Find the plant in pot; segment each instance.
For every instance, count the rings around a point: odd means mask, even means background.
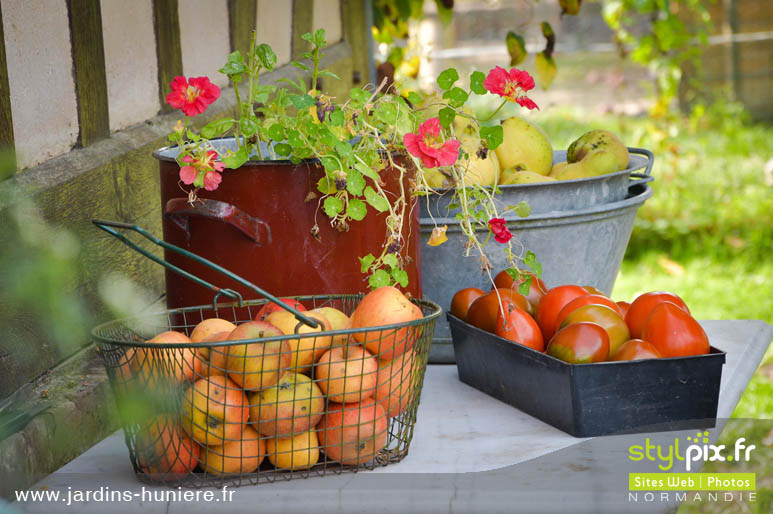
[[[238,251],[224,250],[212,237],[239,237],[236,231],[217,230],[203,239],[202,249],[219,249],[237,263],[234,270],[279,295],[348,292],[393,284],[419,295],[417,199],[447,187],[457,211],[456,217],[467,240],[462,251],[479,255],[482,270],[491,277],[487,244],[492,236],[510,264],[509,273],[518,278],[521,273],[514,263],[519,259],[538,268],[534,256],[517,247],[501,215],[509,209],[527,216],[528,205],[509,206],[499,203],[494,149],[503,142],[502,125],[487,126],[464,108],[470,96],[493,93],[530,109],[538,107],[525,95],[535,84],[528,72],[496,68],[487,75],[477,70],[470,75],[469,90],[458,85],[459,76],[455,69],[444,70],[437,79],[443,97],[428,100],[413,92],[403,97],[381,86],[351,89],[346,98],[334,98],[317,89],[320,77],[339,78],[321,67],[326,42],[323,28],[302,37],[311,45],[303,60],[291,62],[302,73],[296,80],[280,79],[285,88],[260,81],[275,67],[276,57],[270,46],[253,41],[247,56],[235,50],[220,71],[230,78],[237,101],[236,115],[217,119],[196,130],[190,121],[217,99],[221,91],[206,78],[175,78],[167,102],[187,115],[168,137],[172,146],[156,154],[167,164],[167,179],[162,178],[162,193],[187,192],[184,202],[177,198],[166,203],[165,239],[175,233],[176,243],[189,244],[192,219],[217,217],[250,234],[264,261],[258,262]],[[231,206],[230,199],[256,191],[262,195],[246,201],[238,208],[264,216],[267,209],[275,209],[279,216],[263,228],[262,221]],[[446,241],[445,227],[435,226],[428,244],[439,245]],[[324,259],[343,248],[359,260],[337,254],[334,265]],[[271,181],[272,171],[286,181],[276,184]],[[203,207],[212,198],[229,201]],[[379,223],[360,231],[371,218]],[[486,237],[475,234],[483,226]],[[529,279],[521,286],[527,291]]]

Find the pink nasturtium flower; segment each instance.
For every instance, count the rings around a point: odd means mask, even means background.
[[[459,156],[459,152],[460,142],[456,140],[448,140],[444,142],[440,139],[440,126],[439,119],[436,117],[427,120],[419,126],[418,133],[408,133],[403,136],[403,144],[410,154],[421,159],[424,166],[428,168],[434,168],[440,166],[449,166],[455,163]]]
[[[514,102],[528,109],[539,109],[536,103],[526,96],[527,92],[535,87],[535,83],[533,77],[526,71],[516,69],[512,68],[509,72],[500,66],[496,66],[489,73],[485,79],[483,84],[486,90],[507,99],[509,101]]]
[[[494,235],[496,241],[503,244],[508,243],[513,236],[507,227],[506,222],[503,218],[491,218],[488,223],[489,228]]]
[[[197,159],[190,155],[186,155],[180,159],[188,164],[180,168],[180,178],[183,183],[187,185],[193,184],[209,191],[213,191],[217,189],[222,179],[221,173],[225,168],[225,164],[217,160],[218,154],[214,151],[210,150],[205,153],[203,157]]]
[[[188,116],[195,116],[204,112],[210,104],[217,100],[220,94],[220,88],[214,84],[206,77],[192,77],[188,79],[182,76],[178,76],[170,83],[171,91],[166,97],[166,102],[173,108],[182,110],[182,112]]]

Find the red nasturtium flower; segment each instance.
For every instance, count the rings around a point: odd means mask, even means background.
[[[508,243],[513,236],[507,227],[506,222],[503,218],[491,218],[488,223],[489,228],[494,235],[496,241],[503,244]]]
[[[221,173],[225,168],[225,164],[217,160],[218,154],[214,151],[206,151],[203,158],[197,159],[190,155],[187,155],[181,158],[184,163],[190,163],[180,168],[180,180],[187,185],[194,184],[209,191],[213,191],[217,189],[222,179]]]
[[[412,133],[405,134],[403,138],[403,143],[410,154],[421,159],[424,166],[428,168],[434,168],[440,166],[448,166],[454,164],[457,160],[459,156],[459,152],[460,142],[456,140],[448,140],[444,142],[440,139],[440,126],[439,119],[436,117],[427,120],[419,126],[418,134]]]
[[[195,116],[204,112],[210,104],[217,100],[220,94],[220,88],[216,85],[211,83],[207,77],[191,77],[189,80],[182,76],[178,76],[170,83],[171,91],[166,97],[166,102],[175,109],[179,109],[188,116]]]
[[[512,68],[509,72],[500,66],[496,66],[489,73],[484,82],[485,89],[492,93],[500,96],[512,102],[516,102],[523,107],[530,109],[540,109],[534,102],[526,96],[526,92],[534,88],[535,84],[533,77],[526,71],[516,69]]]

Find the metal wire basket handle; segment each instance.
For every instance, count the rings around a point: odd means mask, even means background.
[[[237,301],[241,308],[243,299],[241,294],[231,289],[218,287],[174,265],[142,248],[116,229],[122,229],[136,232],[158,246],[179,254],[220,273],[263,296],[270,301],[294,315],[297,320],[312,328],[316,328],[320,325],[318,321],[305,315],[296,309],[286,304],[276,297],[254,284],[207,259],[157,238],[140,226],[121,222],[98,220],[91,220],[94,225],[122,242],[129,247],[149,259],[200,285],[209,289],[215,294],[213,301],[213,308],[217,311],[217,301],[220,296],[226,296]]]

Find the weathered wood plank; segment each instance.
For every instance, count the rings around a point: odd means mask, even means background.
[[[100,139],[110,135],[105,64],[100,2],[89,0],[68,0],[68,5],[74,74],[80,131],[78,140],[81,146],[87,146]]]
[[[5,49],[4,31],[2,21],[2,8],[0,5],[0,151],[9,150],[14,150],[14,141],[12,115],[10,99],[10,90],[8,76],[7,61]],[[0,170],[0,179],[4,178],[3,175],[3,170]]]
[[[310,49],[309,43],[303,40],[301,36],[306,33],[314,31],[313,22],[314,3],[313,0],[293,0],[293,7],[292,34],[292,59],[297,60],[302,59],[301,55]]]
[[[171,91],[170,84],[175,77],[183,74],[181,41],[178,11],[178,0],[154,0],[153,4],[154,14],[154,26],[156,38],[156,49],[158,65],[158,74],[161,112],[169,112],[173,110],[165,101],[166,95]]]
[[[248,54],[252,33],[256,28],[257,4],[257,0],[229,0],[228,4],[229,8],[230,40],[231,51],[239,50],[244,55]]]
[[[367,22],[367,9],[371,9],[370,2],[363,0],[341,0],[341,13],[344,38],[352,49],[352,72],[351,77],[341,77],[352,81],[352,85],[361,85],[373,81],[371,74],[370,28]]]

